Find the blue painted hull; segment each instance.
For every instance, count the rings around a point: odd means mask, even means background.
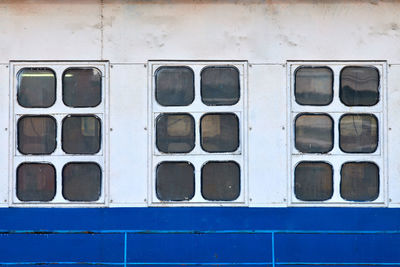
[[[4,265],[59,264],[56,266],[87,266],[95,264],[104,264],[108,266],[149,265],[175,266],[181,265],[228,266],[361,266],[369,265],[392,266],[400,266],[400,209],[376,208],[227,208],[93,208],[89,209],[31,208],[0,208],[0,263]]]

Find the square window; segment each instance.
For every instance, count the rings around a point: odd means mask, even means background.
[[[327,105],[331,103],[333,99],[333,73],[331,69],[327,67],[298,67],[295,72],[295,98],[297,103],[301,105],[305,105],[318,106]]]
[[[203,69],[201,73],[201,96],[203,103],[209,106],[234,105],[239,101],[240,95],[240,86],[239,73],[238,69],[234,67],[224,66],[211,66]]]
[[[156,99],[159,104],[163,106],[186,106],[192,103],[194,99],[194,74],[192,69],[188,67],[182,66],[164,66],[157,69],[155,73],[155,91]]]
[[[192,164],[188,162],[162,162],[157,166],[156,173],[156,190],[157,198],[162,201],[181,201],[188,200],[192,199],[194,195],[195,185],[194,168]]]
[[[341,101],[347,106],[373,106],[379,102],[379,73],[378,69],[374,67],[358,66],[351,66],[343,68],[340,74],[340,90],[339,92]]]
[[[328,115],[322,114],[300,114],[295,121],[295,146],[300,152],[307,153],[326,153],[333,149],[333,122],[332,118]]]
[[[195,145],[195,141],[194,120],[192,116],[188,114],[183,113],[171,114],[163,113],[158,116],[156,120],[156,144],[159,151],[166,153],[185,153],[189,152],[193,149]]]
[[[17,196],[20,201],[50,201],[54,198],[56,191],[56,175],[55,168],[51,164],[41,163],[23,163],[18,166],[17,171]]]
[[[378,123],[377,119],[374,115],[368,114],[347,114],[341,117],[339,125],[340,130],[340,147],[344,152],[351,153],[372,153],[377,150],[378,142]]]
[[[202,195],[205,199],[215,201],[232,201],[238,198],[240,194],[240,169],[239,165],[235,162],[231,161],[227,162],[216,162],[208,162],[202,167],[201,180],[201,189]]]
[[[101,123],[99,118],[95,116],[89,115],[70,115],[63,119],[62,134],[62,148],[66,153],[71,154],[94,154],[99,152],[101,145]]]
[[[347,162],[342,165],[341,174],[340,193],[343,198],[350,201],[372,201],[376,199],[379,195],[379,167],[375,163],[369,162]]]
[[[101,167],[97,163],[89,162],[73,162],[65,165],[62,171],[62,193],[65,199],[72,201],[97,201],[101,194],[101,182],[102,178]]]
[[[239,146],[239,122],[238,118],[235,114],[231,113],[208,113],[201,118],[201,145],[204,150],[208,152],[233,152],[237,150]]]
[[[331,165],[327,163],[323,162],[300,162],[295,169],[295,194],[297,199],[305,201],[323,201],[327,200],[331,198],[333,194],[333,170]]]
[[[54,118],[50,116],[22,116],[18,121],[18,131],[17,133],[18,139],[17,143],[19,152],[23,154],[33,154],[37,155],[44,154],[51,154],[56,148],[56,122]]]
[[[18,84],[17,85],[17,100],[20,105],[27,108],[46,108],[51,106],[55,103],[56,97],[56,76],[54,72],[50,69],[46,68],[24,68],[19,71],[17,75]]]
[[[96,68],[69,68],[64,72],[62,77],[63,87],[63,100],[66,105],[72,107],[93,107],[97,106],[101,103],[102,89],[102,75],[100,71]]]

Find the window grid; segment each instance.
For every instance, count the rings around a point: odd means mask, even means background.
[[[149,169],[148,204],[156,206],[190,206],[215,205],[221,206],[247,205],[247,182],[245,154],[246,152],[245,148],[247,135],[245,130],[247,126],[246,117],[246,112],[247,62],[150,62],[149,73],[149,85],[151,89],[148,97],[151,116],[149,118],[149,163]],[[186,66],[191,68],[194,73],[194,80],[195,96],[193,102],[186,106],[161,106],[155,99],[155,71],[161,66]],[[187,153],[173,153],[169,154],[158,151],[156,144],[156,118],[163,113],[187,113],[194,117],[195,125],[195,145],[194,149]],[[201,169],[208,161],[235,161],[240,167],[240,193],[238,199],[231,201],[209,201],[204,199],[201,194]],[[155,186],[156,180],[156,167],[162,162],[172,162],[174,161],[187,161],[194,165],[195,173],[195,193],[193,198],[187,201],[160,201],[157,197]],[[240,97],[238,102],[232,105],[218,106],[208,106],[202,102],[201,95],[201,71],[205,68],[211,66],[222,66],[220,67],[233,66],[239,70],[240,88]],[[201,148],[200,125],[201,117],[209,113],[233,113],[238,117],[239,123],[239,145],[236,151],[232,152],[219,152],[213,153],[207,152]]]
[[[288,204],[296,206],[325,206],[329,205],[342,206],[363,206],[367,205],[378,206],[387,206],[387,194],[385,173],[386,169],[386,126],[386,62],[318,62],[288,62],[287,66],[288,92],[290,99],[288,107],[288,143],[290,147],[288,154],[289,169]],[[340,79],[340,71],[347,66],[365,66],[378,68],[379,74],[379,101],[376,105],[370,106],[347,106],[339,99]],[[372,201],[359,202],[353,201],[346,201],[341,197],[340,192],[341,175],[340,173],[342,165],[347,162],[374,162],[379,168],[379,193],[378,198]],[[378,142],[376,151],[372,153],[347,153],[342,151],[339,146],[339,123],[342,116],[349,114],[372,114],[378,119]],[[333,171],[333,194],[332,198],[324,201],[302,201],[296,198],[295,194],[294,175],[295,168],[299,163],[304,162],[325,162],[332,165]],[[333,121],[333,146],[332,150],[326,153],[303,153],[297,150],[295,146],[295,118],[301,114],[325,114],[331,117]],[[327,67],[333,70],[333,99],[330,104],[323,106],[300,105],[296,103],[295,94],[295,76],[296,70],[300,67]]]
[[[12,62],[10,65],[10,80],[12,81],[10,91],[10,129],[13,133],[10,137],[10,156],[10,171],[9,193],[9,201],[11,205],[24,206],[59,206],[103,206],[108,203],[106,197],[108,185],[107,169],[108,161],[107,153],[108,123],[107,113],[108,107],[108,77],[109,66],[107,62]],[[48,202],[28,202],[20,201],[16,196],[16,170],[19,165],[26,162],[29,163],[48,163],[54,166],[56,170],[56,193],[54,199]],[[17,148],[17,123],[19,118],[28,115],[41,115],[53,117],[56,121],[57,130],[56,139],[56,148],[54,152],[48,155],[24,155],[19,152]],[[101,193],[100,198],[96,201],[90,202],[80,201],[74,202],[64,199],[62,195],[62,169],[68,162],[94,162],[101,167]],[[18,104],[17,97],[17,88],[18,84],[17,75],[20,70],[25,68],[44,68],[53,70],[56,76],[56,99],[54,104],[47,108],[25,108]],[[62,120],[70,115],[86,115],[95,116],[99,118],[101,122],[100,150],[95,154],[68,154],[62,150]],[[98,69],[102,73],[101,82],[101,101],[99,105],[95,107],[70,107],[64,104],[63,97],[62,76],[64,72],[71,68],[83,68],[81,69],[93,68]]]

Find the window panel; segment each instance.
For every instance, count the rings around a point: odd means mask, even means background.
[[[69,154],[94,154],[99,152],[101,144],[101,123],[99,118],[95,116],[83,115],[71,115],[66,117],[63,121],[62,134],[62,147],[65,152]]]
[[[333,99],[333,73],[331,69],[327,67],[299,67],[295,72],[295,98],[297,103],[301,105],[307,105],[318,106],[327,105],[331,103]]]
[[[46,108],[51,106],[55,103],[56,97],[56,78],[55,74],[51,69],[45,68],[24,68],[18,72],[17,77],[18,82],[17,89],[17,100],[19,104],[24,107],[31,108]]]
[[[97,106],[101,103],[102,87],[101,83],[102,77],[101,73],[98,69],[94,68],[70,68],[65,71],[62,78],[63,84],[63,100],[66,105],[72,107],[93,107]]]
[[[297,117],[295,121],[295,145],[297,149],[301,152],[306,153],[326,153],[330,151],[333,147],[333,121],[330,116],[322,114],[302,114]]]
[[[195,189],[195,185],[194,168],[192,164],[188,162],[162,162],[157,166],[156,175],[156,190],[157,198],[162,201],[180,201],[189,200],[193,198]]]
[[[201,95],[203,103],[210,106],[232,105],[236,104],[239,100],[240,96],[240,91],[239,72],[237,68],[224,66],[223,67],[213,66],[204,68],[201,73]]]
[[[350,162],[343,164],[341,171],[340,193],[343,198],[350,201],[372,201],[376,199],[379,195],[379,167],[375,163],[369,162]]]
[[[321,162],[300,162],[295,169],[295,192],[296,198],[305,201],[323,201],[327,200],[331,198],[333,194],[333,170],[331,165],[327,163]]]
[[[204,115],[201,119],[201,145],[204,150],[208,152],[233,152],[237,150],[239,146],[239,122],[238,118],[235,114],[231,113],[211,113]]]
[[[343,68],[340,75],[340,98],[343,103],[348,106],[372,106],[379,102],[379,71],[374,67],[370,67],[352,66]]]
[[[370,153],[374,152],[377,148],[378,144],[378,123],[377,119],[374,115],[366,114],[350,114],[342,116],[340,120],[340,126],[339,124],[340,132],[340,147],[344,152],[351,153]]]
[[[170,66],[164,66],[157,69],[155,73],[155,80],[156,82],[155,87],[156,99],[159,104],[163,106],[186,106],[192,103],[194,99],[194,74],[191,68],[180,66],[174,67]]]
[[[97,201],[101,194],[102,174],[100,166],[96,163],[88,162],[73,162],[65,165],[62,172],[62,193],[64,198],[70,201]]]
[[[165,113],[158,116],[156,120],[156,144],[159,151],[166,153],[186,153],[191,151],[194,147],[195,143],[194,120],[192,116],[184,113],[170,114]]]
[[[56,122],[54,118],[49,116],[22,116],[18,121],[18,132],[17,136],[18,149],[22,154],[51,154],[55,150],[56,146]]]
[[[232,201],[238,198],[240,194],[240,166],[235,162],[231,161],[229,162],[208,162],[202,167],[201,182],[201,189],[202,195],[205,199],[215,201]]]
[[[17,196],[20,201],[50,201],[54,198],[56,191],[56,177],[55,168],[51,164],[39,163],[24,163],[19,165],[17,169]]]

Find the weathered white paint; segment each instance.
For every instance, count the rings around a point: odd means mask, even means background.
[[[400,106],[399,69],[400,57],[400,2],[388,0],[379,1],[345,0],[329,1],[305,0],[209,0],[197,1],[175,0],[63,0],[0,0],[0,112],[0,153],[0,206],[8,197],[8,145],[8,134],[9,107],[8,95],[11,85],[8,66],[10,60],[109,60],[112,67],[109,76],[110,124],[109,169],[110,176],[108,192],[111,206],[146,206],[148,202],[148,129],[148,117],[152,113],[148,106],[148,60],[243,60],[249,62],[248,75],[248,145],[248,202],[250,206],[285,206],[288,200],[289,173],[287,134],[288,119],[287,106],[291,99],[287,94],[287,60],[371,60],[386,60],[389,64],[388,73],[387,102],[388,122],[382,133],[388,132],[388,162],[389,204],[400,205],[400,162],[398,158],[400,130],[397,115]]]

